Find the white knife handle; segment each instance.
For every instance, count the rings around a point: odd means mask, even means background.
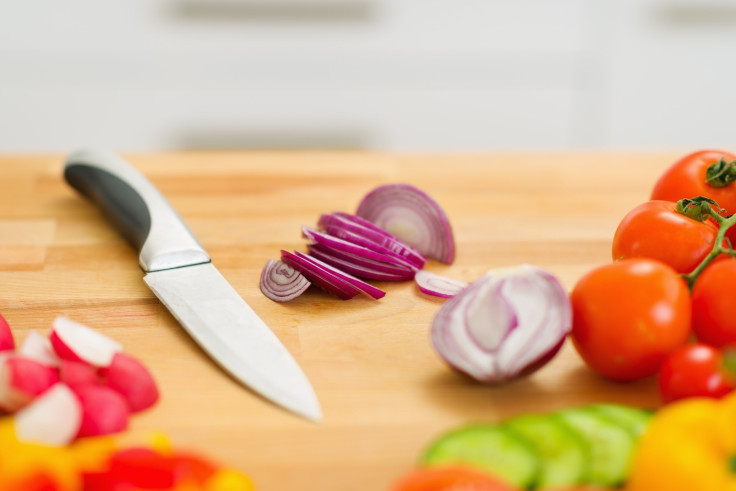
[[[65,163],[64,176],[70,185],[97,205],[105,215],[139,252],[139,264],[144,271],[150,272],[210,262],[208,255],[173,208],[153,184],[136,169],[119,156],[103,150],[83,149],[70,154]]]

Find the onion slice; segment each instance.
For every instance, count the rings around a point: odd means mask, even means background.
[[[352,298],[361,293],[360,290],[344,280],[341,276],[330,273],[321,268],[317,267],[314,263],[306,259],[301,255],[283,250],[281,252],[281,261],[289,265],[302,274],[312,283],[344,300]]]
[[[318,268],[322,271],[340,278],[359,290],[375,299],[379,299],[385,296],[385,292],[363,281],[320,260],[297,251],[294,254],[298,257],[311,264],[314,268]]]
[[[306,277],[289,265],[281,261],[272,260],[268,260],[261,273],[260,282],[260,288],[263,294],[270,299],[279,302],[284,302],[292,300],[300,295],[307,290],[311,283]]]
[[[392,276],[396,276],[398,280],[408,280],[413,278],[416,270],[408,266],[404,266],[377,260],[365,257],[336,249],[332,249],[318,244],[309,244],[307,247],[311,254],[316,251],[344,260],[349,263],[379,272],[383,273],[387,273]]]
[[[523,265],[518,267],[490,271],[449,300],[440,308],[433,321],[431,329],[432,343],[439,354],[452,367],[480,381],[487,383],[503,383],[531,373],[553,358],[562,346],[571,327],[572,311],[568,295],[558,280],[550,273],[534,266]]]
[[[452,230],[448,219],[444,211],[435,200],[426,193],[409,184],[388,184],[376,188],[367,194],[358,205],[356,215],[387,231],[415,248],[425,256],[450,265],[454,260],[455,248]]]
[[[323,250],[312,245],[308,245],[309,255],[342,271],[360,278],[371,279],[381,281],[401,281],[409,279],[414,275],[414,271],[410,269],[408,273],[404,272],[389,272],[376,269],[337,256]]]
[[[439,275],[425,270],[416,271],[415,280],[419,289],[424,293],[430,295],[445,298],[450,298],[454,296],[464,289],[468,284],[461,281],[445,277]]]

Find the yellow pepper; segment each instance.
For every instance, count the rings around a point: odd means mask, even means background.
[[[670,404],[657,412],[640,441],[634,459],[627,491],[736,491],[736,395],[730,395],[721,400],[701,398],[693,398]]]

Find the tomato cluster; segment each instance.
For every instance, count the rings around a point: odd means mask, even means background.
[[[696,395],[720,397],[733,390],[732,378],[724,367],[723,349],[736,341],[736,315],[731,314],[732,292],[736,290],[736,262],[731,245],[736,237],[736,227],[730,227],[736,220],[736,183],[736,155],[721,151],[705,150],[689,154],[674,163],[656,182],[649,200],[632,209],[621,221],[613,237],[612,250],[613,262],[594,269],[581,278],[572,290],[573,317],[572,340],[578,352],[589,367],[605,377],[620,381],[630,381],[659,374],[660,390],[664,403]],[[688,344],[694,338],[698,343]]]

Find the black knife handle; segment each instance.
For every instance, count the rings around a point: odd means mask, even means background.
[[[64,176],[69,184],[99,207],[104,214],[139,253],[139,262],[142,269],[149,272],[210,262],[210,258],[180,217],[154,185],[133,166],[115,154],[101,150],[86,149],[73,152],[65,161]]]

